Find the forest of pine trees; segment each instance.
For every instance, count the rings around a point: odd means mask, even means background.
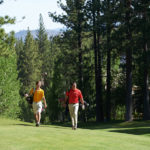
[[[25,40],[19,39],[15,39],[14,33],[6,34],[3,25],[8,23],[12,24],[15,20],[6,16],[0,18],[0,115],[17,118],[27,121],[33,121],[32,110],[24,99],[24,94],[34,87],[37,80],[42,80],[44,90],[48,106],[47,110],[43,114],[42,122],[62,121],[64,118],[65,109],[61,107],[59,100],[65,97],[65,91],[70,88],[70,83],[76,81],[79,89],[81,89],[85,100],[90,104],[85,112],[80,111],[79,115],[79,119],[84,121],[93,120],[99,122],[114,120],[122,120],[131,121],[134,119],[139,119],[150,120],[150,114],[149,87],[150,55],[150,2],[146,0],[66,0],[66,4],[62,4],[61,0],[57,3],[64,12],[63,14],[58,14],[54,12],[49,12],[48,15],[53,21],[63,24],[66,28],[59,34],[49,38],[44,25],[43,17],[40,13],[39,18],[39,27],[35,39],[32,35],[28,27]]]

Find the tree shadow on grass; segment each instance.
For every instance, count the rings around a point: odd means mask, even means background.
[[[126,129],[116,130],[112,130],[108,132],[115,132],[128,134],[139,135],[144,135],[148,134],[150,137],[150,127],[148,128],[137,128],[137,127],[133,129]]]
[[[112,128],[116,125],[116,121],[115,123],[103,123],[89,122],[85,123],[81,122],[78,123],[78,128],[85,129],[97,130],[98,129],[105,129]],[[50,124],[55,126],[58,127],[56,126],[61,127],[72,127],[71,122],[66,122],[64,123],[60,122],[62,123],[57,122],[53,122],[55,123]]]
[[[78,123],[78,128],[85,129],[93,130],[110,129],[117,129],[115,130],[111,130],[111,132],[121,132],[134,134],[134,133],[138,135],[143,134],[150,134],[150,121],[135,121],[131,122],[115,121],[110,121],[112,122],[99,123],[93,122],[89,122],[85,123],[81,122]],[[61,127],[71,127],[71,122],[66,122],[68,123],[54,123],[50,125],[53,125]]]
[[[21,123],[19,124],[14,124],[12,125],[23,126],[31,126],[29,127],[34,126],[36,125],[26,124]]]
[[[69,122],[61,123],[63,122],[54,122],[49,125],[54,126],[56,126],[53,128],[67,127],[65,128],[71,127],[71,123]],[[48,125],[47,127],[49,127]]]

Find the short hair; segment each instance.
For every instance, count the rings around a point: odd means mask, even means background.
[[[41,83],[41,80],[37,80],[39,81],[36,81],[36,84],[37,86],[40,81]]]
[[[71,82],[70,86],[74,85],[72,84],[77,84],[75,81],[73,82]]]

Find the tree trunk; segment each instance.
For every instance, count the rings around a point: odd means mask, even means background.
[[[95,42],[97,42],[96,38],[97,40],[96,35],[96,25],[95,10],[95,0],[92,0],[93,8],[92,12],[93,14],[93,40],[94,50],[94,54],[95,58],[94,56],[95,66],[95,79],[96,93],[96,121],[99,122],[100,120],[100,115],[99,111],[100,109],[98,101],[99,97],[98,96],[98,79],[97,81],[98,77],[97,79],[98,75],[97,66],[98,66],[97,61],[98,63],[97,58],[98,55],[97,50],[97,43]]]
[[[101,54],[100,43],[100,33],[98,30],[97,35],[97,45],[98,59],[98,64],[97,68],[98,66],[97,71],[98,69],[97,74],[98,72],[97,80],[98,84],[97,82],[97,89],[98,87],[97,92],[98,92],[97,95],[97,104],[99,108],[98,113],[97,111],[98,115],[99,118],[97,118],[99,122],[100,121],[104,121],[103,107],[103,103],[102,88],[102,62],[101,64],[102,60]]]
[[[106,83],[107,81],[106,85],[107,83],[106,99],[107,100],[106,103],[106,117],[107,121],[110,121],[111,119],[111,52],[110,41],[111,27],[110,23],[110,19],[108,17],[107,24],[107,76]],[[107,0],[108,14],[109,16],[110,14],[110,2],[111,1]]]
[[[126,32],[126,38],[128,42],[128,45],[126,51],[126,115],[125,117],[126,121],[131,121],[133,120],[132,113],[132,50],[131,45],[132,37],[130,25],[131,13],[130,15],[131,0],[126,0],[126,10],[127,8],[126,15],[126,21],[125,19],[127,31]]]
[[[147,27],[146,29],[147,25],[146,27],[147,19],[146,10],[144,10],[143,17],[143,23],[145,26],[143,29],[143,36],[144,52],[144,120],[149,120],[150,118],[150,112],[149,97],[149,80],[148,75],[149,77],[148,68],[148,58],[147,54],[148,50],[147,33]]]
[[[82,53],[82,46],[81,48],[82,44],[82,38],[81,37],[82,29],[81,25],[83,20],[82,21],[81,13],[81,9],[80,11],[81,7],[80,5],[81,5],[79,0],[77,0],[77,7],[76,5],[77,9],[77,23],[78,21],[77,26],[77,33],[78,47],[78,52],[79,66],[79,87],[82,91],[83,87],[83,68],[82,70],[83,66]]]
[[[149,106],[150,108],[149,101],[149,80],[148,76],[150,75],[148,73],[148,69],[147,65],[148,67],[147,63],[148,65],[148,60],[146,59],[148,59],[146,54],[148,49],[147,47],[147,43],[144,43],[144,55],[145,53],[144,62],[144,66],[145,64],[144,69],[144,120],[149,120],[150,118],[150,110]]]
[[[82,54],[81,41],[81,31],[79,31],[78,36],[78,49],[79,55],[78,53],[79,63],[79,87],[82,91],[83,87],[83,70],[82,72],[83,68],[82,70],[83,66],[82,68],[83,61],[82,58]],[[79,27],[80,29],[80,24]]]
[[[100,45],[100,21],[99,23],[100,19],[100,5],[98,0],[97,2],[97,6],[98,4],[97,11],[97,18],[96,23],[97,39],[97,62],[98,60],[97,67],[97,89],[98,87],[97,92],[98,92],[97,95],[97,104],[99,109],[97,113],[98,113],[98,116],[97,121],[104,121],[103,107],[103,103],[102,88],[102,59]]]

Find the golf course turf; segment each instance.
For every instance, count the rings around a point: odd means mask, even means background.
[[[150,150],[150,121],[119,122],[103,123],[93,123],[79,124],[79,128],[76,130],[72,130],[70,124],[60,124],[42,125],[39,127],[35,127],[35,124],[31,123],[22,122],[22,121],[8,119],[0,118],[0,150]]]

